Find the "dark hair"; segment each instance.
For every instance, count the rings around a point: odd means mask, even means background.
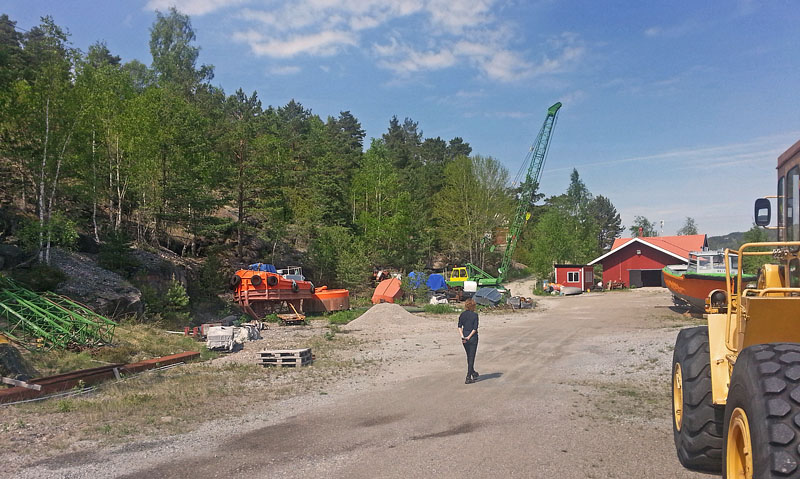
[[[465,301],[465,308],[470,311],[474,312],[476,308],[476,304],[474,300],[470,298]]]

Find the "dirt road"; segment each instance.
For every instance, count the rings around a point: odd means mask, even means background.
[[[683,470],[675,457],[669,413],[669,369],[675,335],[685,319],[669,308],[671,298],[664,289],[641,290],[544,299],[536,312],[482,315],[476,368],[482,376],[476,384],[464,385],[465,358],[454,324],[431,318],[431,327],[402,333],[393,344],[391,338],[382,346],[406,348],[406,358],[381,367],[382,373],[354,380],[353,387],[330,390],[306,401],[287,401],[262,413],[257,410],[232,424],[210,426],[185,436],[100,450],[66,454],[33,464],[20,471],[24,477],[127,477],[131,478],[240,477],[446,477],[623,478],[693,478],[710,477]]]

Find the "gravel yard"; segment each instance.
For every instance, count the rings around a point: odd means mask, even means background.
[[[306,326],[271,326],[260,341],[248,343],[243,351],[214,360],[213,364],[191,365],[175,369],[247,370],[238,396],[230,393],[215,404],[217,414],[206,403],[198,413],[208,416],[178,428],[146,428],[145,432],[105,438],[90,434],[62,435],[56,430],[85,427],[53,407],[1,409],[0,429],[4,477],[183,477],[193,471],[205,476],[278,477],[458,477],[469,467],[480,477],[502,475],[513,477],[705,477],[682,469],[674,454],[670,422],[669,373],[673,342],[679,328],[693,322],[672,309],[667,290],[645,288],[639,290],[541,298],[535,311],[481,312],[480,343],[475,367],[483,376],[475,385],[464,385],[465,359],[456,328],[457,315],[413,315],[394,305],[380,304],[347,325],[332,329],[319,319]],[[314,365],[296,369],[251,367],[259,350],[311,346],[316,358]],[[476,452],[459,463],[453,461],[452,452],[470,443]],[[515,285],[520,295],[529,286]]]

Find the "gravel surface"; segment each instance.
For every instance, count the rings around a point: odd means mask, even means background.
[[[536,310],[482,313],[476,368],[482,375],[477,384],[463,385],[466,365],[456,326],[457,314],[413,316],[394,305],[378,305],[336,333],[355,338],[357,346],[341,353],[372,365],[312,393],[260,405],[231,419],[207,422],[192,432],[178,436],[156,437],[116,446],[92,442],[73,445],[68,451],[31,455],[24,450],[0,452],[5,466],[0,476],[25,478],[164,477],[182,478],[193,473],[208,477],[460,477],[467,473],[480,477],[604,478],[609,477],[688,478],[709,477],[683,470],[675,457],[670,424],[669,373],[674,337],[687,320],[672,308],[667,290],[645,288],[641,290],[539,298]],[[252,354],[270,344],[287,344],[325,325],[280,330],[287,337],[278,341],[277,336],[249,344],[243,353]],[[235,361],[235,354],[215,361]]]

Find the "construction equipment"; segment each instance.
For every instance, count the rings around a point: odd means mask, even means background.
[[[510,268],[513,254],[520,234],[525,224],[530,217],[529,211],[533,204],[533,198],[541,177],[557,115],[563,103],[557,102],[549,108],[543,124],[523,163],[528,165],[527,173],[524,181],[520,183],[520,192],[517,206],[506,237],[506,247],[498,271],[498,276],[494,277],[472,263],[468,263],[463,267],[454,267],[447,281],[449,287],[463,287],[464,281],[476,281],[478,286],[500,286],[505,279]]]
[[[685,329],[679,332],[675,345],[672,369],[673,429],[678,458],[689,469],[722,474],[729,478],[759,479],[800,477],[800,334],[800,218],[798,204],[798,185],[800,181],[800,141],[794,146],[778,158],[777,220],[778,242],[745,243],[736,250],[725,250],[726,277],[725,288],[712,291],[706,299],[707,325]],[[760,268],[756,282],[743,281],[743,269],[748,261],[772,255],[772,264],[765,264]],[[767,198],[756,200],[756,225],[765,226],[770,224],[771,206]],[[740,260],[734,271],[728,259],[737,254]]]
[[[72,347],[93,347],[112,343],[116,323],[65,297],[50,293],[38,294],[21,286],[9,278],[0,275],[0,333],[8,339],[29,349],[43,348],[48,349],[64,349]]]

